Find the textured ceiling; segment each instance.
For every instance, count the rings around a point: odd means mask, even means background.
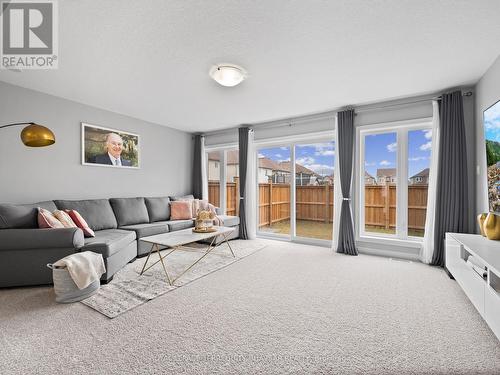
[[[186,131],[204,131],[324,111],[348,104],[356,104],[431,92],[455,86],[475,83],[500,53],[500,1],[414,0],[278,1],[209,1],[59,0],[59,70],[49,71],[0,72],[0,80]],[[239,86],[232,88],[221,87],[209,78],[208,70],[216,62],[236,63],[247,69],[250,77]]]

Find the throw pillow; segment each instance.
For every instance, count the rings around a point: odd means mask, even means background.
[[[192,219],[192,202],[190,201],[173,201],[169,204],[171,204],[171,215],[170,220],[185,220]]]
[[[39,228],[64,228],[64,225],[49,211],[45,209],[39,207],[38,210],[38,218],[37,216],[38,224]]]
[[[87,223],[79,213],[75,210],[65,210],[66,212],[70,217],[76,225],[78,228],[82,229],[83,232],[85,237],[95,237],[95,234],[93,230],[89,227]]]
[[[54,210],[53,215],[62,223],[65,228],[76,228],[77,226],[71,218],[65,211],[59,210]]]

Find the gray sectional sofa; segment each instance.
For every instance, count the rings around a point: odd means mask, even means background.
[[[118,270],[137,257],[146,256],[152,245],[139,240],[144,237],[194,227],[193,220],[170,220],[170,197],[159,197],[147,198],[139,197],[84,200],[56,200],[22,205],[0,204],[0,287],[52,284],[52,272],[46,265],[75,252],[90,251],[102,254],[106,265],[106,272],[100,279],[104,282],[108,282]],[[69,209],[77,210],[95,232],[95,237],[84,238],[82,230],[76,228],[54,229],[38,229],[37,218],[37,206],[51,211]],[[236,227],[230,238],[237,238],[239,234],[239,217],[219,215],[225,226]]]

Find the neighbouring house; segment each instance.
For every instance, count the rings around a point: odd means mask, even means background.
[[[280,168],[279,164],[272,160],[265,157],[257,159],[259,160],[258,177],[258,183],[268,183],[273,180],[274,174],[279,172]]]
[[[379,168],[381,169],[377,169],[377,184],[383,185],[387,183],[387,184],[390,183],[395,184],[397,181],[397,173],[396,168]]]
[[[409,178],[409,184],[412,185],[428,185],[429,179],[429,168],[426,168],[421,171],[413,176]]]
[[[295,165],[296,181],[296,185],[299,186],[314,185],[318,185],[322,181],[323,177],[311,170],[301,165],[296,163]],[[288,173],[288,181],[285,182],[290,182],[289,177],[291,173],[291,164],[289,161],[279,162],[279,166]]]
[[[376,181],[375,177],[374,177],[367,172],[365,170],[365,185],[376,185],[377,181]]]
[[[239,177],[239,150],[230,150],[226,152],[226,182],[235,182],[235,178]],[[208,152],[208,181],[219,181],[220,179],[221,151]]]

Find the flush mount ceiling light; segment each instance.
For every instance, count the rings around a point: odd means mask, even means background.
[[[242,82],[247,76],[247,72],[242,67],[232,64],[219,64],[214,66],[210,69],[209,74],[216,82],[223,86],[230,87],[235,86]]]

